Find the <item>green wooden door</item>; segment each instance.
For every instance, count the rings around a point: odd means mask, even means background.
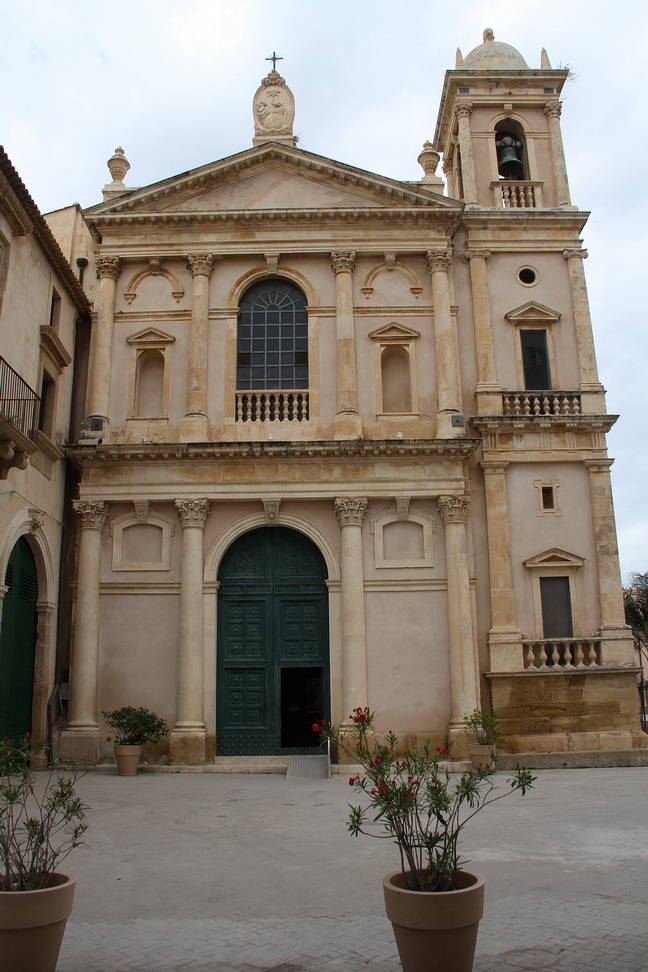
[[[34,559],[30,548],[25,538],[20,538],[14,546],[9,559],[5,576],[5,585],[9,588],[4,597],[0,630],[0,736],[18,737],[30,731],[33,687],[34,660],[37,624],[37,580]]]
[[[261,755],[318,752],[318,738],[310,728],[315,721],[329,717],[328,605],[325,561],[311,541],[296,531],[277,527],[255,530],[238,539],[227,552],[219,569],[217,671],[217,746],[219,755]]]

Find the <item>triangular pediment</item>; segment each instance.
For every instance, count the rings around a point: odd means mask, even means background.
[[[556,567],[569,568],[581,567],[585,562],[583,558],[558,548],[552,548],[524,561],[524,566],[528,568],[552,568]]]
[[[550,324],[557,323],[561,317],[561,313],[536,301],[530,301],[505,314],[505,318],[513,323],[544,324]]]
[[[420,332],[397,322],[393,322],[377,329],[369,333],[369,337],[375,340],[411,340],[420,336]]]
[[[117,196],[84,211],[89,220],[126,214],[130,216],[164,213],[210,213],[257,210],[323,210],[375,208],[417,208],[456,212],[461,203],[412,184],[391,179],[288,146],[270,142],[160,182]]]
[[[141,346],[152,346],[157,347],[175,342],[175,337],[151,326],[143,329],[127,337],[126,340],[131,344]]]

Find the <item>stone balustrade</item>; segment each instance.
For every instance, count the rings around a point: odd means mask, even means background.
[[[596,638],[571,638],[569,639],[544,639],[526,640],[522,641],[524,665],[525,670],[547,670],[560,668],[564,670],[600,667],[602,663],[601,640]]]
[[[268,390],[261,391],[245,391],[236,393],[236,420],[257,422],[262,421],[307,421],[309,417],[309,395],[307,390],[294,391]]]
[[[563,391],[547,391],[545,392],[522,392],[506,393],[502,395],[503,414],[508,416],[577,415],[582,414],[581,397],[579,393]]]
[[[543,207],[542,192],[543,182],[525,181],[518,180],[512,181],[500,180],[491,183],[494,193],[495,208],[515,208],[526,209]]]

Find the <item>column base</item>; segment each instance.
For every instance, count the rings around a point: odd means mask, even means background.
[[[362,434],[362,421],[358,411],[344,411],[336,414],[335,419],[335,439],[358,439]]]
[[[176,727],[171,732],[169,738],[169,765],[203,765],[206,761],[206,728],[196,728],[184,729]]]
[[[179,442],[204,442],[209,441],[209,420],[207,415],[203,413],[187,413],[181,421],[179,431]]]
[[[84,727],[82,728],[68,728],[61,733],[59,748],[59,758],[62,763],[75,763],[83,765],[97,765],[99,757],[99,751],[100,733],[98,728]]]
[[[475,742],[474,733],[468,730],[462,722],[460,723],[451,723],[448,730],[448,736],[447,747],[450,760],[455,761],[467,760],[469,757],[469,745]]]

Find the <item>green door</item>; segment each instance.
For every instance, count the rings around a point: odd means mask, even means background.
[[[9,559],[5,576],[5,585],[9,588],[4,596],[0,629],[0,736],[18,737],[31,731],[31,717],[35,647],[37,627],[37,580],[34,559],[27,541],[21,537],[14,546]]]
[[[300,533],[279,527],[255,530],[239,538],[226,553],[219,571],[217,669],[217,750],[219,755],[261,755],[318,752],[318,738],[311,730],[312,723],[329,716],[328,604],[325,561],[313,543]]]

